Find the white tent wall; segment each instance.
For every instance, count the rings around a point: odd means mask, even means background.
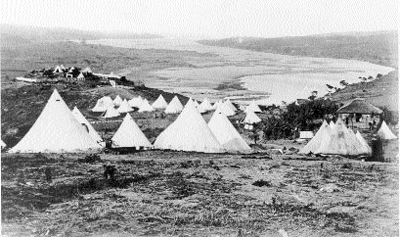
[[[166,108],[164,112],[168,114],[174,114],[182,112],[183,106],[179,100],[177,96],[175,96],[170,102]]]
[[[251,149],[228,119],[224,114],[215,112],[211,118],[208,124],[209,127],[217,139],[220,144],[229,152],[249,152]]]
[[[73,108],[72,113],[75,117],[80,123],[85,125],[87,129],[89,134],[92,138],[95,141],[99,144],[104,147],[105,146],[105,142],[103,140],[90,123],[83,115],[75,105],[74,110]]]
[[[155,148],[161,149],[165,149],[211,153],[219,153],[225,151],[214,135],[203,118],[194,106],[194,104],[190,99],[182,112],[173,123],[162,132],[157,138],[154,144]]]
[[[151,144],[139,127],[133,119],[129,114],[126,114],[126,115],[117,131],[114,135],[112,139],[112,147],[117,148],[123,148],[134,147],[138,150],[141,146],[146,148],[151,147]]]
[[[163,96],[160,94],[156,101],[154,101],[154,103],[152,105],[153,108],[156,109],[165,109],[168,105],[168,104],[165,100]]]
[[[94,141],[89,134],[77,120],[56,90],[55,89],[42,112],[28,132],[9,152],[14,153],[18,152],[23,153],[36,153],[40,152],[45,153],[69,153],[92,152],[98,152],[102,147]]]

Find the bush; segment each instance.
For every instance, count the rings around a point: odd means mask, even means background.
[[[305,130],[312,131],[319,128],[323,120],[327,115],[331,115],[335,113],[339,107],[333,102],[328,100],[319,99],[317,100],[312,100],[300,105],[297,105],[294,103],[287,105],[287,111],[281,114],[280,118],[272,117],[264,120],[263,124],[264,140],[272,140],[276,139],[287,138],[293,136],[297,130]]]

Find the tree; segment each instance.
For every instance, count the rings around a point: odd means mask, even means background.
[[[383,75],[379,73],[378,75],[377,73],[376,79],[378,79],[382,78]]]
[[[370,75],[367,79],[370,81],[372,81],[374,78],[371,76]]]
[[[271,117],[263,121],[263,137],[267,140],[285,138],[292,137],[294,132],[297,128],[301,130],[314,130],[318,128],[321,124],[324,118],[335,113],[339,107],[333,102],[329,100],[316,99],[300,105],[297,105],[294,103],[287,105],[287,111],[282,113],[280,118]]]

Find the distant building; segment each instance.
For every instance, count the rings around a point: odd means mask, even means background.
[[[346,124],[348,126],[363,128],[368,128],[372,124],[379,124],[383,111],[369,103],[364,99],[358,98],[345,105],[338,109],[337,114]]]

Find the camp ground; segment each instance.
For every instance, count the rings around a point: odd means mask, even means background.
[[[225,12],[231,16],[225,19],[220,13],[210,18],[204,2],[197,4],[196,11],[183,11],[191,2],[167,8],[168,2],[146,8],[146,14],[135,14],[135,10],[147,1],[125,9],[124,2],[111,3],[96,17],[97,8],[101,1],[93,8],[77,3],[42,7],[33,0],[23,4],[20,13],[25,16],[32,8],[41,8],[34,14],[55,24],[60,17],[47,17],[42,13],[50,8],[55,15],[73,20],[80,16],[90,21],[96,19],[98,27],[106,27],[99,32],[87,35],[86,31],[46,34],[47,30],[39,28],[26,39],[21,35],[24,29],[4,34],[1,26],[1,123],[1,213],[2,219],[1,236],[104,236],[257,237],[268,236],[291,237],[343,236],[352,237],[399,236],[399,171],[398,91],[398,71],[388,73],[391,54],[382,45],[392,41],[372,32],[278,38],[272,40],[255,37],[237,37],[221,40],[182,39],[173,35],[161,37],[148,33],[127,35],[116,28],[110,33],[102,33],[121,16],[136,19],[129,22],[133,31],[154,17],[162,17],[164,23],[153,27],[164,27],[172,22],[168,14],[202,19],[201,24],[182,23],[196,31],[209,22],[219,26],[222,18],[237,25],[229,30],[249,29],[241,17],[267,8],[272,12],[256,17],[268,27],[259,34],[273,34],[269,19],[281,11],[269,1],[251,9],[239,1],[227,1],[215,7],[216,11]],[[383,24],[390,11],[375,5],[360,11],[362,23],[371,18]],[[299,3],[285,5],[298,11],[303,5],[312,6],[308,20],[315,15],[336,19],[330,12],[315,10],[324,4]],[[284,11],[293,27],[304,18]],[[338,18],[355,17],[355,6],[365,3],[360,1]],[[317,23],[327,28],[339,22],[332,20],[331,24]],[[381,14],[368,14],[377,7]],[[336,1],[327,5],[337,10]],[[258,23],[249,16],[248,22]],[[369,56],[368,62],[358,61]],[[354,49],[363,51],[352,55]],[[211,27],[209,33],[219,28]]]

